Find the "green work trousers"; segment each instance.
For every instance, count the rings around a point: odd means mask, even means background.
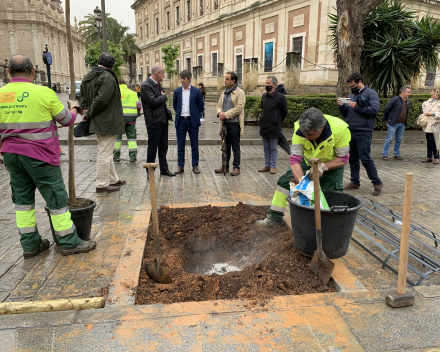
[[[287,197],[290,193],[290,181],[294,179],[294,177],[290,167],[278,180],[277,186],[269,213],[269,217],[273,220],[279,222],[283,220],[285,209],[288,203]],[[320,179],[320,185],[322,190],[327,190],[343,192],[344,189],[343,184],[344,167],[341,168],[325,172]],[[304,174],[311,168],[303,161],[301,165]]]
[[[38,231],[35,213],[35,189],[37,188],[43,197],[50,211],[52,223],[59,243],[62,249],[69,249],[77,247],[81,242],[74,225],[71,219],[71,215],[68,209],[68,197],[63,180],[60,167],[51,165],[45,162],[22,155],[9,153],[3,153],[5,164],[9,170],[10,174],[10,182],[12,193],[12,200],[15,205],[17,226],[21,237],[20,241],[24,251],[31,251],[35,249],[42,243],[42,239]]]
[[[129,150],[129,156],[130,160],[136,160],[137,154],[136,131],[136,124],[125,124],[125,133],[127,138]],[[122,135],[117,135],[113,156],[115,160],[120,158],[122,143]]]

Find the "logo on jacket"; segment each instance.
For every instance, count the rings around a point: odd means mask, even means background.
[[[23,92],[22,96],[21,97],[17,97],[17,101],[19,102],[23,102],[24,99],[28,97],[29,97],[29,93],[27,92]]]

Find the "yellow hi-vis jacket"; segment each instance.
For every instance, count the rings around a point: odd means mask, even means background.
[[[139,115],[138,110],[139,104],[136,92],[129,89],[126,84],[119,85],[121,93],[121,98],[123,110],[124,119],[124,123],[134,123]]]
[[[348,124],[339,118],[328,115],[323,115],[327,121],[321,135],[321,141],[318,145],[315,141],[307,140],[300,130],[298,121],[294,123],[295,130],[292,138],[291,155],[304,156],[309,159],[312,158],[317,158],[326,163],[338,157],[343,157],[349,153],[349,143],[351,139],[351,135],[348,128]]]

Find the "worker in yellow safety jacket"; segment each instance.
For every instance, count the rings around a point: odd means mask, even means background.
[[[138,116],[140,116],[141,104],[136,97],[136,93],[129,89],[122,78],[118,78],[119,87],[121,92],[121,96],[124,119],[125,128],[125,132],[127,139],[128,143],[129,153],[130,162],[135,162],[137,159],[136,127],[136,121]],[[122,134],[117,135],[113,155],[113,161],[120,161],[120,157],[122,144]]]
[[[285,209],[288,203],[286,198],[290,193],[290,181],[294,179],[299,182],[309,168],[312,174],[311,165],[304,159],[318,158],[321,162],[319,165],[320,185],[323,190],[329,190],[343,192],[344,188],[342,183],[343,179],[344,167],[349,158],[349,144],[351,136],[348,126],[341,118],[325,115],[317,108],[310,108],[305,111],[295,123],[291,149],[290,162],[290,167],[285,174],[278,179],[277,185],[268,216],[266,219],[257,221],[258,224],[269,226],[281,225],[283,220]]]
[[[41,238],[37,226],[35,211],[35,193],[36,187],[44,199],[50,211],[50,215],[53,227],[63,255],[89,252],[97,246],[95,241],[84,241],[79,238],[68,207],[68,198],[60,168],[59,139],[57,129],[57,123],[67,127],[75,123],[76,115],[82,111],[78,102],[68,102],[72,107],[69,112],[58,99],[56,93],[47,87],[33,84],[35,73],[31,60],[27,57],[22,55],[14,55],[10,58],[7,71],[11,77],[10,83],[0,89],[0,153],[9,172],[13,203],[15,204],[16,220],[24,258],[30,258],[50,248],[49,240]]]

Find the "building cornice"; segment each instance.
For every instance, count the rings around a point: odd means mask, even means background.
[[[131,6],[132,9],[136,10],[144,4],[152,0],[136,0],[134,4],[132,5]]]

